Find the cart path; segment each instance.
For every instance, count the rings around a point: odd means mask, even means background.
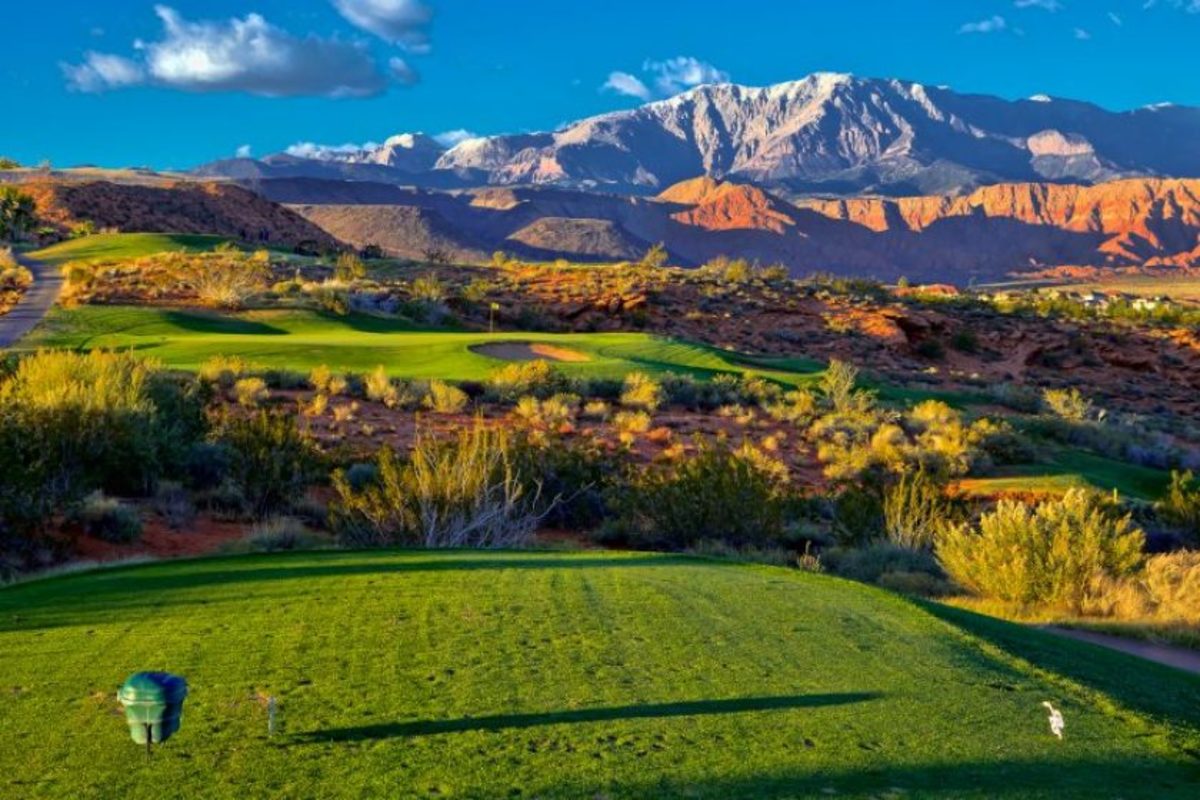
[[[0,348],[8,348],[15,344],[44,318],[58,298],[63,282],[59,269],[53,265],[16,255],[16,259],[19,264],[30,270],[33,276],[33,283],[23,295],[17,305],[7,314],[0,317]]]
[[[1200,674],[1200,651],[1174,646],[1091,631],[1050,626],[1044,626],[1042,630],[1061,636],[1107,648],[1195,674]]]

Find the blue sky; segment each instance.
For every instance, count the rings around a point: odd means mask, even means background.
[[[4,46],[0,48],[0,102],[8,112],[0,130],[0,153],[29,163],[184,166],[233,155],[240,147],[260,156],[303,142],[334,144],[380,140],[401,131],[494,133],[550,129],[566,121],[623,107],[716,76],[755,86],[784,81],[822,70],[908,79],[1014,98],[1039,93],[1089,100],[1117,110],[1162,101],[1200,105],[1200,85],[1192,56],[1200,39],[1200,0],[772,0],[250,0],[89,0],[11,3],[5,12]]]

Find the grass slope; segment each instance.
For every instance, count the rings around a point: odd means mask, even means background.
[[[53,264],[62,264],[70,261],[85,260],[116,260],[133,259],[170,251],[198,252],[211,250],[228,239],[216,236],[179,234],[143,233],[139,234],[101,234],[65,241],[47,248],[29,253],[30,257]]]
[[[1170,481],[1169,473],[1161,470],[1122,462],[1077,449],[1068,449],[1059,454],[1051,464],[1035,464],[1001,468],[996,476],[961,480],[957,486],[969,495],[980,496],[1027,493],[1062,494],[1072,488],[1093,488],[1109,491],[1114,489],[1124,496],[1150,500],[1161,497]]]
[[[327,553],[165,563],[57,578],[0,591],[0,795],[15,797],[429,797],[784,798],[832,795],[991,798],[1194,797],[1200,776],[1200,680],[1171,670],[948,608],[921,606],[858,584],[785,570],[648,554],[582,553]],[[181,732],[149,759],[129,739],[113,695],[123,678],[138,669],[171,669],[191,683]],[[1066,741],[1050,738],[1041,702],[1049,698],[1064,709]],[[279,697],[281,730],[268,739],[263,698]]]
[[[238,355],[264,367],[305,371],[322,363],[343,371],[366,371],[383,364],[394,377],[481,380],[506,362],[475,353],[469,348],[489,342],[544,342],[581,351],[590,357],[590,361],[558,364],[566,373],[620,378],[631,370],[688,372],[702,377],[722,372],[761,374],[791,385],[811,382],[820,364],[794,359],[781,363],[742,361],[736,354],[703,345],[669,340],[641,333],[567,334],[453,332],[420,330],[396,321],[364,316],[343,317],[308,311],[262,311],[237,314],[136,307],[82,307],[71,310],[58,309],[23,343],[23,347],[98,348],[132,348],[176,368],[193,369],[215,354]]]

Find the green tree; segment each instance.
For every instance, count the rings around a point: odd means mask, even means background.
[[[36,203],[33,197],[12,186],[2,186],[0,190],[0,240],[7,240],[11,241],[21,237],[24,233],[34,226],[36,219]]]
[[[0,157],[0,170],[12,170],[21,168],[21,164],[16,160],[6,157]]]

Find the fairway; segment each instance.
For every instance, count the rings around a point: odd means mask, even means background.
[[[28,254],[31,258],[57,265],[79,260],[118,260],[131,259],[173,251],[201,252],[211,250],[228,240],[218,236],[156,233],[136,234],[101,234],[69,240]]]
[[[303,310],[258,311],[236,314],[155,308],[90,306],[67,310],[55,309],[38,329],[22,342],[23,350],[44,347],[83,349],[132,349],[174,368],[193,370],[213,355],[240,356],[261,367],[306,371],[321,364],[343,371],[366,372],[382,364],[393,377],[479,381],[510,362],[476,352],[473,348],[503,342],[538,343],[583,353],[588,359],[555,364],[567,374],[589,377],[621,378],[634,369],[657,375],[669,371],[707,377],[720,373],[761,375],[791,386],[811,382],[822,365],[804,360],[751,361],[731,352],[696,343],[681,342],[641,333],[587,333],[553,334],[515,332],[494,334],[418,329],[404,322],[360,315],[340,316]]]
[[[376,553],[330,552],[166,563],[58,578],[0,590],[0,795],[8,797],[435,797],[780,798],[801,796],[1092,797],[1186,797],[1199,784],[1200,762],[1183,750],[1200,746],[1200,680],[1155,665],[952,610],[932,612],[880,590],[794,571],[660,555],[510,552]],[[144,669],[175,670],[191,683],[182,730],[150,759],[130,740],[113,693],[128,673]],[[1040,702],[1049,699],[1065,710],[1068,736],[1061,742],[1050,737]],[[278,697],[280,731],[267,737],[266,697]]]

